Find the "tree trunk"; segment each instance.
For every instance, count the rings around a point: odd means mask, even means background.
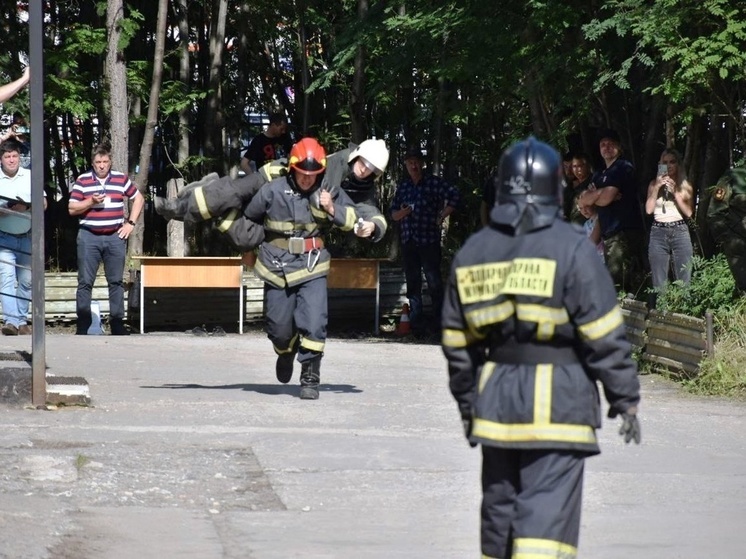
[[[220,160],[211,166],[222,170],[223,151],[221,142],[223,125],[223,116],[221,108],[221,77],[222,59],[225,46],[225,36],[228,0],[216,0],[217,8],[214,12],[210,26],[209,49],[210,58],[209,77],[209,94],[207,102],[204,133],[205,141],[205,156],[212,157]]]
[[[179,48],[180,55],[179,60],[179,78],[183,85],[186,94],[191,90],[190,69],[188,11],[187,0],[178,0],[178,8],[177,13],[180,43]],[[170,220],[167,226],[167,256],[188,256],[187,245],[185,241],[185,223],[180,221]],[[181,165],[188,159],[190,150],[189,131],[189,108],[185,106],[179,111],[178,148],[178,161]],[[167,198],[175,198],[179,190],[184,184],[184,176],[175,181],[169,181],[167,193]]]
[[[350,107],[351,129],[351,140],[356,143],[360,143],[367,137],[368,133],[365,121],[365,65],[366,51],[364,46],[361,44],[357,46],[357,50],[354,62],[354,72],[351,92]],[[369,6],[367,0],[358,0],[357,7],[357,16],[360,21],[364,20],[367,14]]]
[[[143,140],[141,145],[139,157],[139,171],[135,178],[135,182],[142,196],[148,192],[149,169],[154,140],[154,134],[157,121],[162,79],[167,21],[168,0],[159,0],[156,33],[156,38],[151,85],[148,103],[148,111]],[[128,245],[128,253],[130,257],[142,255],[143,239],[143,215],[138,217],[138,223],[130,238]]]
[[[107,31],[107,52],[105,62],[105,72],[109,98],[109,103],[105,111],[109,116],[110,127],[109,132],[112,151],[112,165],[115,170],[126,172],[128,168],[127,156],[129,131],[128,116],[126,69],[123,51],[118,50],[121,32],[120,25],[123,18],[123,0],[108,0],[106,21]]]

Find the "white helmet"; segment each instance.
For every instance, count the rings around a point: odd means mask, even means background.
[[[389,156],[389,152],[384,141],[379,139],[369,139],[364,141],[356,148],[351,152],[348,158],[348,163],[352,163],[357,157],[361,157],[374,167],[374,173],[378,175],[382,174],[388,164]]]

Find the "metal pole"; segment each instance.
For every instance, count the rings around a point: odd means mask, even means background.
[[[37,407],[45,405],[47,399],[45,341],[45,320],[44,257],[45,253],[44,236],[45,227],[44,214],[44,152],[43,61],[43,8],[41,0],[30,0],[29,5],[29,21],[30,31],[29,54],[31,70],[30,84],[31,152],[32,167],[31,172],[32,254],[32,370],[32,404]]]
[[[711,358],[714,357],[714,338],[713,317],[713,312],[709,310],[705,312],[706,326],[706,346],[707,356]]]

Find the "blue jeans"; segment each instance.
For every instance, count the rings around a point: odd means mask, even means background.
[[[22,236],[16,236],[0,231],[0,301],[5,324],[11,324],[17,327],[27,324],[29,305],[32,296],[31,251],[31,232]]]
[[[435,327],[439,327],[443,295],[443,281],[440,268],[441,262],[441,248],[439,243],[424,245],[417,245],[412,242],[402,243],[402,252],[407,289],[407,296],[410,307],[410,319],[413,329],[417,330],[423,328],[424,324],[422,296],[422,273],[424,272],[432,302],[434,317],[436,322]]]
[[[77,328],[79,332],[86,332],[91,324],[91,295],[99,265],[103,263],[104,271],[108,286],[109,298],[110,320],[124,320],[124,285],[123,278],[126,253],[126,240],[118,237],[117,233],[105,235],[96,235],[81,227],[78,232],[77,241],[78,283],[76,294],[76,309],[78,320]]]
[[[652,227],[650,232],[649,247],[648,251],[651,270],[653,287],[658,289],[665,284],[669,277],[670,264],[673,263],[673,274],[674,280],[680,280],[688,284],[691,278],[691,270],[690,265],[693,254],[693,247],[688,226],[684,223],[669,227]]]

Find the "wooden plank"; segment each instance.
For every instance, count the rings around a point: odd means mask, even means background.
[[[691,317],[681,314],[664,311],[659,311],[654,309],[649,312],[649,319],[652,321],[661,323],[672,326],[676,326],[689,329],[695,329],[704,331],[706,324],[705,319]]]
[[[680,372],[682,371],[694,375],[698,374],[699,370],[699,366],[677,361],[652,354],[643,353],[642,357],[646,361],[653,363],[659,364],[672,371]]]
[[[378,285],[378,268],[379,264],[376,260],[368,259],[332,259],[330,270],[327,280],[328,287],[331,289],[339,288],[360,289],[376,289]]]
[[[676,360],[694,364],[698,364],[705,355],[704,350],[698,350],[685,346],[669,343],[668,341],[659,339],[652,339],[648,337],[646,348],[646,352],[652,354]]]
[[[649,339],[663,339],[700,349],[706,349],[706,333],[702,331],[696,331],[665,324],[648,322],[647,334]]]
[[[220,288],[241,287],[243,279],[243,268],[240,257],[142,257],[141,280],[146,288],[168,287],[173,288],[194,288],[211,287]]]

